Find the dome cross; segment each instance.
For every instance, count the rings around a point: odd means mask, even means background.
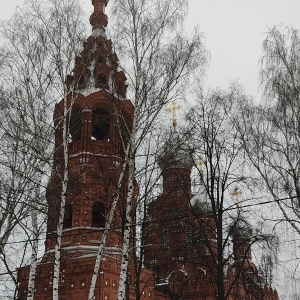
[[[239,198],[242,194],[242,191],[236,186],[232,192],[231,195],[235,200],[236,203],[235,203],[238,210],[239,212],[240,208],[240,203]]]
[[[173,126],[174,130],[176,130],[177,124],[177,113],[176,115],[177,110],[178,110],[182,108],[183,107],[179,105],[174,101],[173,100],[171,107],[167,109],[167,111],[172,113],[173,122]]]

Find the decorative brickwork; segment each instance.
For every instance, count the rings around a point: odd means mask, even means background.
[[[127,191],[127,177],[125,173],[122,189],[118,191],[117,186],[124,162],[125,152],[133,122],[134,108],[130,100],[125,99],[126,89],[124,72],[118,70],[118,59],[116,54],[112,52],[112,42],[106,38],[105,29],[107,22],[107,16],[103,12],[108,0],[93,0],[94,12],[90,19],[93,29],[93,33],[84,44],[84,49],[76,59],[73,75],[68,77],[66,82],[70,92],[67,97],[67,103],[70,120],[70,135],[68,169],[69,177],[62,236],[61,269],[59,291],[60,299],[87,300],[90,283],[94,268],[96,255],[104,230],[106,216],[109,211],[114,195],[118,192],[120,197],[114,219],[109,232],[99,273],[95,293],[95,300],[113,300],[117,298],[122,244],[121,236]],[[40,300],[52,299],[52,290],[54,251],[56,240],[56,232],[60,207],[64,163],[63,146],[63,132],[62,123],[64,108],[64,99],[56,105],[54,114],[55,134],[55,150],[52,175],[48,184],[46,195],[48,206],[48,214],[46,244],[45,253],[37,268],[37,273],[34,299]],[[29,267],[24,267],[19,270],[19,300],[26,299]],[[130,279],[129,299],[134,299],[134,272],[131,266],[128,274]]]
[[[145,250],[145,266],[153,271],[156,275],[155,290],[158,299],[204,300],[217,300],[217,286],[216,282],[217,274],[217,246],[216,225],[210,202],[207,198],[205,188],[201,193],[199,200],[191,194],[191,181],[190,177],[192,165],[192,161],[187,146],[184,142],[184,138],[174,131],[166,142],[159,159],[159,164],[162,170],[163,178],[163,192],[148,207],[149,222],[145,236],[145,245],[152,245]],[[225,292],[230,291],[229,300],[243,299],[262,300],[260,299],[278,300],[277,292],[265,284],[251,258],[251,249],[250,244],[251,229],[246,221],[241,219],[236,222],[232,235],[234,260],[233,264],[228,264],[225,276]]]
[[[126,76],[118,67],[118,56],[113,52],[111,41],[106,38],[105,29],[107,22],[105,10],[108,0],[92,0],[94,11],[89,19],[94,31],[84,44],[84,49],[76,59],[73,74],[66,79],[69,92],[67,102],[70,120],[69,129],[70,135],[68,167],[69,177],[62,237],[61,266],[59,292],[59,299],[87,300],[91,278],[93,273],[97,250],[103,233],[107,214],[110,209],[113,197],[118,191],[120,198],[102,258],[95,293],[95,300],[117,300],[122,244],[121,235],[124,224],[124,216],[127,191],[127,178],[126,173],[121,190],[116,189],[124,161],[126,148],[133,124],[134,108],[130,100],[126,100]],[[148,212],[149,220],[145,237],[145,268],[142,272],[140,280],[141,300],[157,300],[170,299],[193,300],[214,300],[216,286],[213,278],[216,274],[214,257],[216,253],[216,226],[210,207],[205,201],[199,206],[191,207],[191,170],[193,162],[181,137],[175,130],[174,125],[174,131],[167,141],[158,161],[163,173],[163,190],[161,195],[150,204]],[[53,267],[57,225],[61,199],[64,161],[62,124],[64,100],[56,105],[54,114],[55,134],[55,149],[52,175],[47,188],[48,216],[45,254],[38,265],[35,287],[35,300],[52,300]],[[250,240],[248,235],[239,232],[233,236],[235,262],[228,267],[225,284],[227,289],[233,285],[230,299],[278,300],[277,292],[264,285],[251,259]],[[27,289],[29,266],[19,269],[18,300],[27,299]],[[130,261],[128,276],[128,300],[135,300],[135,273],[133,262]],[[242,273],[237,281],[232,281],[238,272]],[[135,249],[135,241],[133,236],[131,249]]]

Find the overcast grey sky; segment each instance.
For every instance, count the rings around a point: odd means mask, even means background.
[[[300,28],[300,0],[189,0],[189,18],[187,24],[189,29],[198,24],[205,37],[206,48],[211,52],[211,61],[207,73],[207,77],[205,81],[207,87],[218,87],[227,88],[230,82],[238,80],[245,88],[247,94],[258,97],[258,62],[261,55],[261,49],[262,41],[268,28],[282,23],[286,26],[292,25],[296,28]],[[10,17],[15,7],[22,4],[24,0],[2,0],[0,6],[0,18],[5,19]],[[81,0],[85,10],[89,14],[92,10],[91,0]]]
[[[199,24],[201,30],[205,35],[207,49],[211,52],[211,62],[208,73],[207,83],[213,86],[221,86],[226,88],[231,80],[238,80],[245,88],[247,93],[253,96],[257,95],[259,83],[258,78],[258,73],[259,67],[258,62],[262,52],[262,44],[267,28],[282,23],[286,26],[292,25],[296,28],[300,28],[300,0],[189,0],[190,6],[189,20],[191,24]]]
[[[254,96],[257,101],[259,100],[258,85],[259,59],[261,55],[261,47],[267,28],[281,23],[285,26],[293,26],[300,29],[300,0],[189,0],[189,18],[187,23],[189,31],[194,26],[199,25],[200,29],[204,34],[206,47],[211,52],[211,62],[207,71],[206,86],[227,88],[231,81],[238,80],[240,84],[244,86],[247,94]],[[0,19],[8,19],[12,14],[15,7],[22,4],[24,0],[1,0],[0,7]],[[82,3],[88,16],[92,10],[91,0],[80,0]],[[283,286],[283,292],[285,289],[284,285],[286,281],[282,281],[277,287]],[[291,284],[295,282],[290,280]]]

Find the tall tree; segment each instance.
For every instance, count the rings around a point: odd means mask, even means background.
[[[233,85],[228,92],[214,91],[207,95],[199,94],[197,98],[198,102],[188,116],[190,123],[188,130],[189,140],[194,142],[194,153],[197,163],[199,190],[195,197],[191,199],[193,211],[198,221],[197,225],[198,229],[195,233],[197,257],[195,259],[195,264],[199,259],[208,275],[215,284],[215,297],[220,300],[236,297],[244,290],[245,295],[252,297],[256,294],[262,296],[263,292],[261,286],[264,282],[255,268],[251,259],[251,245],[260,242],[268,246],[276,247],[276,238],[272,235],[262,232],[261,228],[253,228],[248,219],[249,210],[245,208],[253,203],[254,178],[248,168],[248,164],[243,152],[243,144],[239,137],[239,132],[236,128],[234,121],[238,106],[242,96]],[[242,195],[247,198],[249,202],[242,201]]]
[[[191,38],[186,38],[184,33],[181,29],[182,22],[186,15],[187,1],[183,0],[161,1],[129,0],[111,1],[114,27],[111,31],[116,51],[124,61],[122,65],[128,79],[129,91],[128,96],[133,102],[135,107],[134,124],[130,134],[130,146],[126,159],[128,167],[129,178],[138,179],[139,170],[146,167],[141,165],[135,167],[134,161],[142,152],[147,136],[153,129],[155,121],[161,111],[172,98],[181,97],[188,88],[188,80],[194,71],[203,67],[206,61],[206,53],[203,47],[200,34],[196,31]],[[135,194],[129,189],[125,214],[121,270],[118,299],[124,299],[126,292],[128,264],[129,239],[133,221],[132,208],[136,208],[133,204]],[[93,294],[97,272],[94,272],[89,299],[93,299]],[[94,269],[99,268],[99,255]],[[140,199],[146,198],[140,195]],[[141,292],[137,290],[137,296]]]
[[[129,95],[135,106],[134,125],[131,140],[132,147],[129,161],[133,161],[130,165],[134,166],[133,162],[144,150],[146,137],[150,134],[153,129],[155,120],[161,111],[170,100],[179,97],[184,97],[184,92],[187,88],[188,80],[196,69],[203,66],[206,58],[204,49],[201,43],[200,35],[196,32],[191,38],[186,38],[181,28],[187,11],[187,1],[164,1],[124,0],[114,6],[113,14],[118,29],[115,40],[123,43],[117,43],[116,47],[123,57],[129,58],[129,63],[123,66],[129,80],[130,91]],[[127,274],[127,267],[121,270],[118,299],[122,299],[125,295],[125,285]],[[123,248],[122,262],[128,265],[129,235],[128,233]],[[136,288],[136,297],[140,298],[139,283],[139,277],[137,277]],[[138,181],[139,170],[132,169],[129,170]],[[148,162],[145,160],[137,167],[141,170],[150,167],[142,164]],[[127,217],[125,228],[130,229],[131,219]],[[128,209],[127,216],[133,215]],[[141,194],[139,200],[146,199]],[[142,264],[142,256],[138,259]]]
[[[15,164],[12,170],[24,181],[24,189],[30,191],[25,198],[23,189],[14,190],[18,195],[15,199],[21,196],[23,206],[15,209],[22,212],[28,228],[22,225],[22,219],[13,211],[8,212],[15,221],[11,223],[22,227],[32,244],[32,254],[30,276],[28,288],[28,299],[33,299],[34,291],[35,268],[37,259],[37,240],[41,238],[40,233],[39,214],[47,211],[44,195],[46,178],[49,174],[51,162],[50,156],[53,151],[53,141],[49,137],[53,136],[52,114],[55,103],[66,95],[65,78],[70,71],[75,57],[81,45],[84,28],[81,9],[77,1],[36,1],[26,1],[26,6],[18,9],[9,21],[1,24],[1,33],[6,45],[1,48],[2,67],[1,86],[5,90],[4,96],[1,100],[6,108],[3,112],[3,117],[1,121],[1,131],[11,145],[19,145],[11,148],[11,153],[24,163]],[[11,234],[14,227],[5,232]],[[31,214],[32,222],[27,221]],[[1,150],[5,151],[4,142]],[[5,159],[2,164],[7,165]]]
[[[277,26],[269,30],[263,43],[263,54],[261,60],[261,83],[264,92],[261,104],[256,106],[246,98],[240,102],[240,114],[237,122],[243,142],[243,146],[252,165],[260,176],[263,189],[277,207],[279,211],[272,216],[275,225],[279,226],[282,222],[288,222],[295,232],[300,233],[299,216],[300,184],[299,180],[300,170],[300,138],[299,134],[300,122],[299,116],[300,108],[300,40],[299,31],[293,28],[284,28]]]

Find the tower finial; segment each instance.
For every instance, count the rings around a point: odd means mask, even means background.
[[[240,212],[240,203],[239,198],[242,194],[242,191],[236,186],[232,192],[231,191],[231,196],[235,199],[235,203],[237,208],[237,211]]]
[[[177,118],[176,111],[180,109],[182,107],[179,105],[174,101],[173,100],[172,105],[169,109],[166,110],[172,113],[173,121],[173,126],[174,130],[176,130],[177,124]]]
[[[204,171],[203,169],[206,164],[207,163],[205,159],[203,160],[200,156],[196,163],[197,168],[198,167],[200,175],[201,175],[201,179],[203,180],[204,175]]]
[[[93,29],[93,30],[98,29],[104,29],[107,25],[108,21],[107,20],[107,16],[105,13],[105,8],[107,5],[109,1],[110,0],[92,0],[92,3],[94,7],[94,11],[90,17],[90,24],[92,25]]]

